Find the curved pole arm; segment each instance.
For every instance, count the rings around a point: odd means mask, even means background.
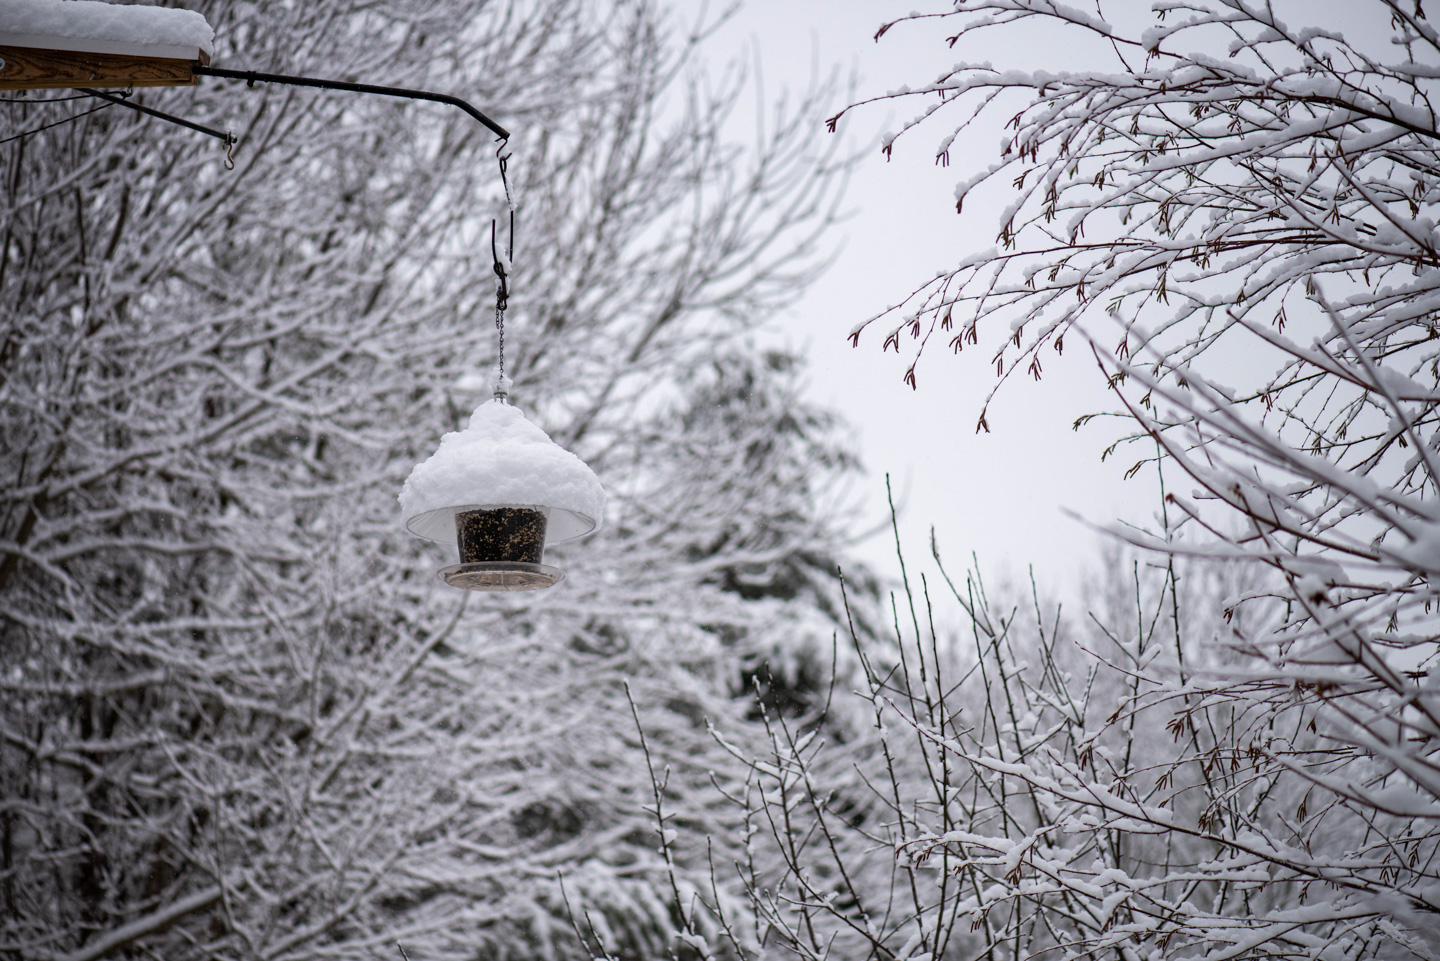
[[[493,132],[502,140],[508,140],[510,135],[508,131],[465,100],[446,94],[395,87],[326,80],[314,78],[222,69],[196,63],[192,68],[195,75],[211,76],[236,80],[245,80],[249,86],[260,82],[319,88],[437,102],[458,107]]]

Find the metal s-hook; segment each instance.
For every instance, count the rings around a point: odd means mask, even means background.
[[[502,152],[508,143],[508,137],[498,144],[496,154],[503,188],[505,193],[509,215],[509,233],[507,245],[507,256],[513,260],[514,250],[515,215],[515,206],[507,176],[508,164],[511,155]]]

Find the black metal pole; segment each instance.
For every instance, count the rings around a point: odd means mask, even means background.
[[[165,113],[130,101],[120,96],[93,89],[81,88],[81,92],[90,96],[108,101],[198,132],[202,133],[220,140],[228,146],[238,141],[232,133],[219,131],[170,114]]]
[[[458,107],[496,134],[501,140],[507,140],[510,136],[508,131],[476,108],[462,99],[446,94],[395,87],[326,80],[314,78],[231,70],[196,64],[192,67],[194,74],[237,80],[243,80],[252,85],[256,82],[273,83],[370,94],[443,103]]]

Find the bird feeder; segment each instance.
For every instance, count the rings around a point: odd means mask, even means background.
[[[545,545],[593,533],[603,513],[605,493],[594,473],[577,457],[556,444],[516,408],[498,398],[477,407],[464,430],[443,435],[436,453],[413,469],[399,496],[407,529],[418,536],[440,542],[455,542],[458,562],[440,570],[441,577],[453,587],[483,591],[526,591],[548,588],[564,578],[563,570],[542,563]]]
[[[442,103],[459,108],[498,137],[497,160],[509,210],[510,237],[502,257],[492,221],[491,247],[498,282],[495,313],[499,344],[495,400],[478,407],[465,430],[445,434],[436,452],[413,470],[399,497],[409,531],[435,541],[455,540],[459,562],[440,571],[447,584],[471,590],[520,591],[547,588],[564,578],[562,570],[542,564],[545,545],[592,533],[602,517],[605,495],[593,472],[507,403],[504,370],[504,317],[509,290],[508,271],[513,254],[515,209],[506,175],[508,131],[465,100],[444,93],[362,83],[210,67],[214,33],[202,15],[195,12],[148,4],[108,3],[95,0],[0,0],[0,90],[78,88],[83,93],[222,140],[230,169],[234,136],[104,92],[99,88],[192,85],[202,76],[324,89]]]

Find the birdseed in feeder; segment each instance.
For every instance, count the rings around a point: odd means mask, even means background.
[[[456,513],[455,520],[458,546],[462,564],[492,561],[515,561],[536,564],[542,561],[546,528],[546,517],[542,511],[523,507],[500,507],[488,509],[480,509]]]

